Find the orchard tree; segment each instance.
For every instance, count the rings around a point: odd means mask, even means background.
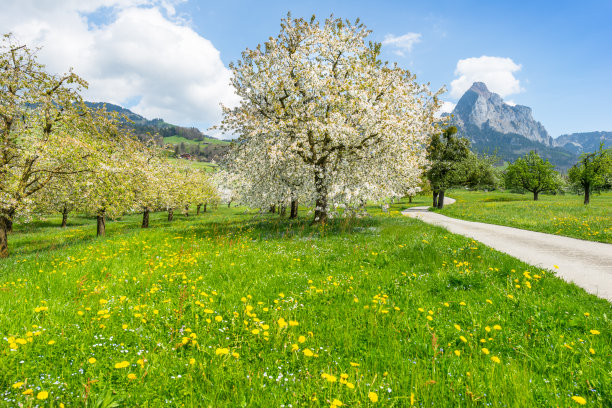
[[[235,109],[224,108],[223,130],[240,136],[238,143],[250,145],[248,150],[255,153],[241,173],[269,174],[277,181],[289,165],[296,174],[304,175],[305,181],[299,191],[315,206],[313,222],[322,223],[327,220],[329,209],[342,204],[348,196],[355,203],[365,198],[380,199],[400,194],[395,188],[401,178],[413,180],[425,163],[425,146],[429,135],[434,132],[434,114],[439,106],[438,98],[426,86],[417,83],[414,76],[399,66],[380,62],[381,43],[365,42],[370,33],[363,24],[330,18],[321,23],[313,16],[310,21],[288,17],[282,20],[279,35],[252,50],[248,49],[242,53],[242,59],[230,65],[233,74],[232,83],[242,102]],[[276,160],[259,161],[257,153],[271,146],[276,149]],[[264,189],[287,189],[286,185],[277,183]]]
[[[570,182],[584,192],[584,205],[589,204],[590,200],[590,194],[592,189],[604,186],[611,177],[612,169],[612,154],[611,149],[604,149],[603,141],[600,145],[599,150],[595,152],[582,154],[579,161],[568,172]]]
[[[87,171],[81,173],[69,174],[54,178],[46,187],[40,190],[33,196],[36,202],[36,209],[41,212],[46,213],[60,213],[62,216],[61,227],[67,227],[68,216],[71,212],[79,210],[85,207],[84,197],[86,192],[85,185],[87,178]]]
[[[457,132],[457,128],[451,125],[441,133],[434,133],[427,150],[427,155],[430,165],[426,172],[426,176],[430,183],[433,195],[433,208],[443,208],[444,200],[445,190],[451,186],[463,183],[465,180],[465,167],[462,162],[466,161],[471,153],[469,149],[469,141],[465,138],[459,138],[454,136]]]
[[[542,159],[534,150],[524,156],[517,159],[511,164],[507,168],[504,176],[506,187],[511,188],[520,188],[533,193],[534,201],[537,201],[539,193],[545,191],[553,191],[557,189],[559,185],[559,180],[558,173],[554,170],[554,166],[546,160]]]
[[[90,119],[87,107],[82,102],[80,92],[88,84],[72,72],[62,75],[53,75],[46,72],[44,66],[37,62],[35,53],[24,45],[16,44],[11,35],[4,35],[0,44],[0,258],[8,256],[7,232],[11,227],[16,213],[27,220],[35,204],[32,196],[47,186],[56,178],[86,171],[92,163],[90,158],[99,145],[98,134],[93,134],[83,129]]]

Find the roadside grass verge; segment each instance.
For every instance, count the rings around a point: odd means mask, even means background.
[[[539,201],[532,201],[531,196],[497,191],[493,192],[480,192],[455,189],[446,194],[458,201],[454,204],[435,211],[451,217],[542,232],[593,241],[612,243],[612,192],[594,194],[589,205],[582,205],[582,196],[572,195],[540,195]]]

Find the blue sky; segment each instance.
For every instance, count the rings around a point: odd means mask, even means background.
[[[313,14],[322,19],[331,15],[353,20],[358,17],[372,30],[371,40],[384,42],[383,57],[413,71],[420,82],[430,82],[435,89],[445,86],[450,92],[443,97],[449,108],[472,80],[482,79],[508,102],[531,106],[535,119],[541,122],[553,137],[566,133],[599,130],[612,131],[612,1],[417,1],[287,1],[105,0],[59,0],[61,10],[44,10],[50,2],[39,0],[0,0],[5,11],[0,19],[0,32],[14,31],[26,42],[45,47],[40,57],[51,69],[66,70],[68,62],[90,82],[89,98],[124,104],[149,117],[160,116],[181,125],[193,125],[204,129],[219,119],[218,102],[231,103],[232,97],[227,89],[228,63],[237,60],[246,47],[253,47],[278,33],[280,20],[290,11],[294,17],[308,17]]]

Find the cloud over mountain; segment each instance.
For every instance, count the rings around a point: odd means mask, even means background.
[[[471,86],[475,82],[484,82],[492,92],[499,94],[503,98],[510,95],[519,93],[523,91],[519,79],[515,78],[515,73],[521,69],[521,65],[514,62],[511,58],[507,58],[486,56],[482,56],[477,58],[469,58],[459,60],[456,67],[455,74],[458,78],[454,79],[451,83],[450,95],[454,98],[460,98]]]

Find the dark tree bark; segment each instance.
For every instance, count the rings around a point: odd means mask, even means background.
[[[437,208],[440,209],[442,209],[444,204],[444,200],[445,192],[444,190],[440,190],[438,196],[438,204]]]
[[[9,219],[4,216],[0,216],[0,258],[7,258],[9,254],[8,251],[8,241],[7,237],[8,227],[8,223]]]
[[[315,183],[316,195],[314,219],[313,218],[312,224],[321,223],[325,223],[328,219],[327,206],[328,194],[327,187],[324,183],[324,178],[317,173],[315,173]]]
[[[196,215],[199,215],[200,214],[201,204],[198,204],[196,208],[197,208]]]
[[[186,205],[185,208],[185,216],[188,217],[189,215],[189,205]]]
[[[15,209],[11,209],[8,213],[8,217],[6,218],[5,219],[6,224],[7,232],[12,232],[13,230],[13,218],[15,214],[16,210]]]
[[[228,206],[227,204],[228,208],[230,208],[231,202],[232,201],[228,201]]]
[[[105,236],[105,211],[103,210],[97,214],[97,236]]]
[[[173,209],[169,209],[168,212],[168,222],[173,221],[174,211]]]
[[[585,192],[584,197],[584,203],[585,205],[589,204],[590,200],[590,191],[591,187],[590,183],[587,183],[584,187]]]
[[[539,191],[535,190],[537,191],[533,191],[533,193],[534,201],[538,201]]]
[[[432,192],[433,196],[433,207],[436,208],[438,207],[438,191],[433,190],[435,191]]]
[[[141,228],[149,228],[149,220],[150,212],[149,208],[145,208],[143,212],[143,217],[142,224]]]
[[[298,201],[297,199],[293,199],[291,202],[290,217],[290,219],[294,219],[297,218],[298,214]]]
[[[413,197],[411,196],[409,196],[409,203],[412,203]]]
[[[203,208],[203,212],[206,213],[207,211],[207,204],[204,204]]]
[[[283,217],[286,215],[286,205],[282,205],[281,207],[280,205],[280,216]]]
[[[269,211],[270,213],[274,214],[276,211],[276,205],[271,205]]]
[[[67,207],[65,205],[62,211],[62,220],[61,227],[63,228],[67,226],[67,221],[69,212]]]

